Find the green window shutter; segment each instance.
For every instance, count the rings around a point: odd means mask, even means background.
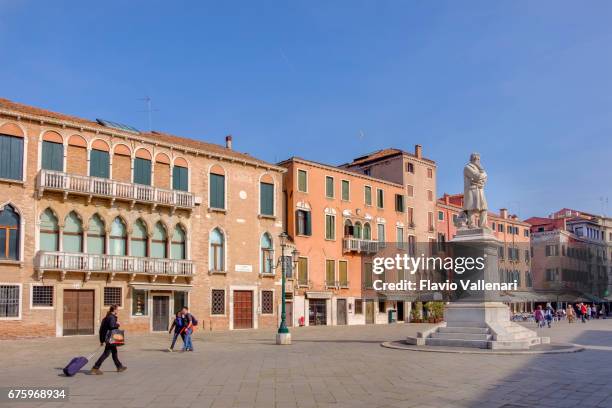
[[[371,205],[372,203],[372,192],[371,187],[367,186],[365,188],[365,204],[367,205]]]
[[[307,172],[304,170],[298,170],[298,190],[302,192],[307,192],[307,187],[308,189],[307,182]]]
[[[146,159],[136,158],[134,162],[134,178],[133,182],[139,184],[147,185],[151,185],[151,161]]]
[[[274,188],[273,184],[261,182],[260,185],[260,211],[262,215],[270,215],[270,216],[274,215]]]
[[[350,199],[349,187],[350,187],[349,181],[345,180],[342,180],[342,185],[341,189],[342,189],[341,193],[342,197],[342,200],[347,201]]]
[[[304,212],[305,216],[305,232],[304,230],[305,235],[310,236],[312,235],[311,220],[311,213],[310,211],[306,211]]]
[[[48,170],[63,171],[63,150],[64,146],[60,143],[51,142],[47,141],[43,141],[42,146],[41,168]]]
[[[210,174],[210,206],[214,208],[225,209],[225,176],[216,174]]]
[[[334,181],[332,177],[327,176],[326,179],[326,196],[330,198],[333,198],[334,196]]]
[[[92,149],[90,155],[90,176],[102,178],[109,178],[110,170],[110,158],[108,152]]]
[[[0,178],[18,180],[22,180],[23,172],[23,138],[4,135],[0,135]]]
[[[173,169],[173,190],[188,191],[188,169],[184,167],[174,166]]]

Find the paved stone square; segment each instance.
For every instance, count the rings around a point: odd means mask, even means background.
[[[174,407],[485,407],[612,407],[612,319],[579,324],[558,323],[551,329],[541,329],[540,333],[551,336],[554,342],[569,342],[588,346],[585,351],[569,354],[500,356],[496,355],[448,354],[395,350],[381,347],[380,342],[400,339],[422,329],[428,325],[405,324],[366,326],[292,328],[293,346],[275,346],[273,331],[240,331],[217,333],[197,333],[194,343],[195,353],[170,353],[163,350],[170,344],[168,334],[128,336],[128,344],[120,350],[120,358],[129,368],[125,373],[116,373],[110,357],[101,368],[108,370],[101,377],[80,373],[71,378],[62,377],[61,369],[73,356],[90,354],[97,345],[97,337],[55,338],[0,342],[1,357],[0,382],[3,386],[69,386],[70,400],[65,402],[3,404],[18,407]]]

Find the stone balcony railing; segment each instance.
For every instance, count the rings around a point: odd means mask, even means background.
[[[185,191],[164,189],[145,185],[117,181],[103,178],[70,174],[62,172],[49,170],[41,170],[38,175],[37,184],[38,191],[40,195],[46,190],[63,192],[65,196],[69,194],[76,194],[91,197],[98,197],[127,201],[133,203],[137,202],[150,204],[168,206],[174,208],[193,209],[196,200],[194,194]]]
[[[377,253],[381,246],[381,243],[377,241],[361,239],[347,237],[343,239],[343,252],[354,252]]]
[[[133,278],[138,274],[148,275],[155,280],[157,276],[171,276],[173,280],[180,276],[191,278],[195,272],[195,266],[193,261],[161,258],[152,258],[112,255],[57,252],[51,251],[39,251],[35,259],[35,266],[40,278],[45,271],[61,271],[64,277],[66,272],[84,272],[88,274],[95,273],[105,273],[114,274],[118,273],[129,274]]]

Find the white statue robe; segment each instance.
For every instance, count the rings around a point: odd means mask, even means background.
[[[469,162],[464,169],[464,210],[472,210],[481,211],[489,209],[488,208],[484,193],[484,187],[487,177],[486,172],[474,164]]]

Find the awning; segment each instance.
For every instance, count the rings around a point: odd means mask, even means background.
[[[332,295],[332,292],[318,291],[307,291],[305,296],[309,299],[331,299]]]
[[[389,291],[381,292],[377,292],[379,297],[389,301],[416,301],[416,296],[412,293],[407,292]]]
[[[160,284],[142,283],[133,282],[128,285],[136,289],[140,290],[159,291],[191,291],[193,285],[170,284],[158,283]]]

